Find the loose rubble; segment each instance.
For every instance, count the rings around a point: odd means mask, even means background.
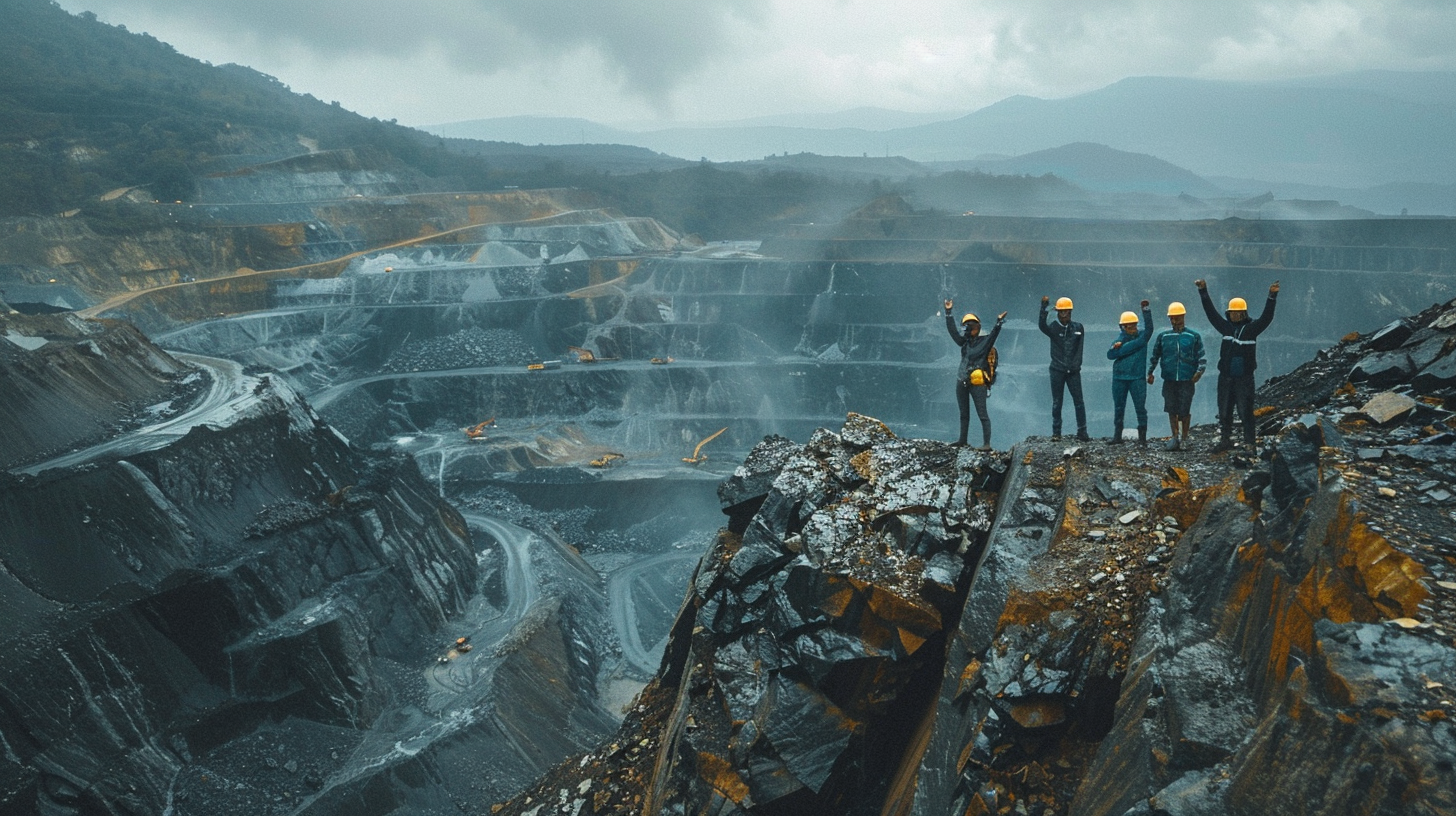
[[[838,435],[823,430],[802,447],[779,437],[766,440],[720,491],[730,525],[701,564],[659,674],[614,743],[654,749],[625,762],[600,751],[496,810],[503,813],[822,813],[1087,814],[1281,812],[1296,801],[1310,814],[1448,812],[1456,805],[1453,681],[1456,676],[1456,551],[1449,533],[1456,518],[1456,306],[1447,303],[1369,336],[1352,336],[1259,392],[1259,449],[1214,454],[1212,429],[1199,426],[1184,451],[1028,439],[1004,457],[950,451],[937,443],[898,439],[880,423],[853,415]],[[631,769],[634,783],[592,805],[571,794]],[[909,667],[927,651],[944,655],[937,693],[910,694],[929,670]],[[902,729],[885,728],[876,711],[893,712]]]

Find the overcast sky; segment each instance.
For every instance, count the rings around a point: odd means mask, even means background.
[[[191,56],[217,64],[237,62],[277,77],[294,89],[367,115],[415,126],[512,115],[578,116],[606,123],[708,121],[797,112],[832,112],[866,105],[921,112],[967,112],[1017,93],[1055,99],[1091,90],[1128,76],[1160,75],[1228,79],[1284,78],[1365,69],[1456,70],[1456,2],[1445,0],[929,0],[480,0],[59,0],[68,11],[93,10],[101,20],[151,34]]]

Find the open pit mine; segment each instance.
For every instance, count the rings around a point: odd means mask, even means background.
[[[1435,814],[1456,812],[1456,306],[1456,224],[1445,220],[1128,222],[902,214],[791,228],[768,240],[707,244],[604,208],[576,190],[434,195],[320,160],[207,180],[199,203],[134,203],[148,227],[124,238],[92,234],[80,220],[27,220],[5,239],[0,361],[0,815],[23,814],[824,814]],[[1109,347],[1119,314],[1142,301],[1196,303],[1199,277],[1221,298],[1282,288],[1276,319],[1261,339],[1258,449],[1214,454],[1207,424],[1183,452],[1051,438],[1040,297],[1070,295],[1087,330],[1084,378],[1093,437],[1111,431]],[[990,404],[993,451],[954,448],[956,352],[940,313],[949,298],[959,311],[1008,312]],[[1198,389],[1195,423],[1213,420],[1212,378]]]

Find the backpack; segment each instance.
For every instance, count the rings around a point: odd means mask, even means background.
[[[975,369],[969,373],[968,378],[971,385],[976,385],[975,381],[975,374],[978,372],[983,376],[983,382],[979,384],[988,388],[994,384],[995,380],[998,357],[996,349],[993,347],[987,351],[986,360],[986,364],[984,368]]]

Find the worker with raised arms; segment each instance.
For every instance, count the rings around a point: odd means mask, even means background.
[[[1247,303],[1243,298],[1235,297],[1230,300],[1225,314],[1221,315],[1216,310],[1203,278],[1195,281],[1206,316],[1211,325],[1222,337],[1218,367],[1219,375],[1217,384],[1220,430],[1220,440],[1214,449],[1215,453],[1231,449],[1233,413],[1237,410],[1242,424],[1244,444],[1252,449],[1255,444],[1254,409],[1254,372],[1257,366],[1257,337],[1272,323],[1280,284],[1277,280],[1270,286],[1264,310],[1257,319],[1249,319]]]
[[[974,313],[966,313],[961,320],[963,333],[957,331],[952,313],[953,301],[947,298],[944,302],[944,316],[948,333],[960,348],[961,355],[957,372],[956,391],[959,413],[959,435],[955,446],[965,446],[967,442],[970,402],[974,401],[983,432],[982,450],[989,450],[991,441],[991,425],[986,402],[990,381],[988,357],[1002,328],[1006,314],[1003,310],[997,317],[995,325],[989,335],[981,336],[981,323]]]

